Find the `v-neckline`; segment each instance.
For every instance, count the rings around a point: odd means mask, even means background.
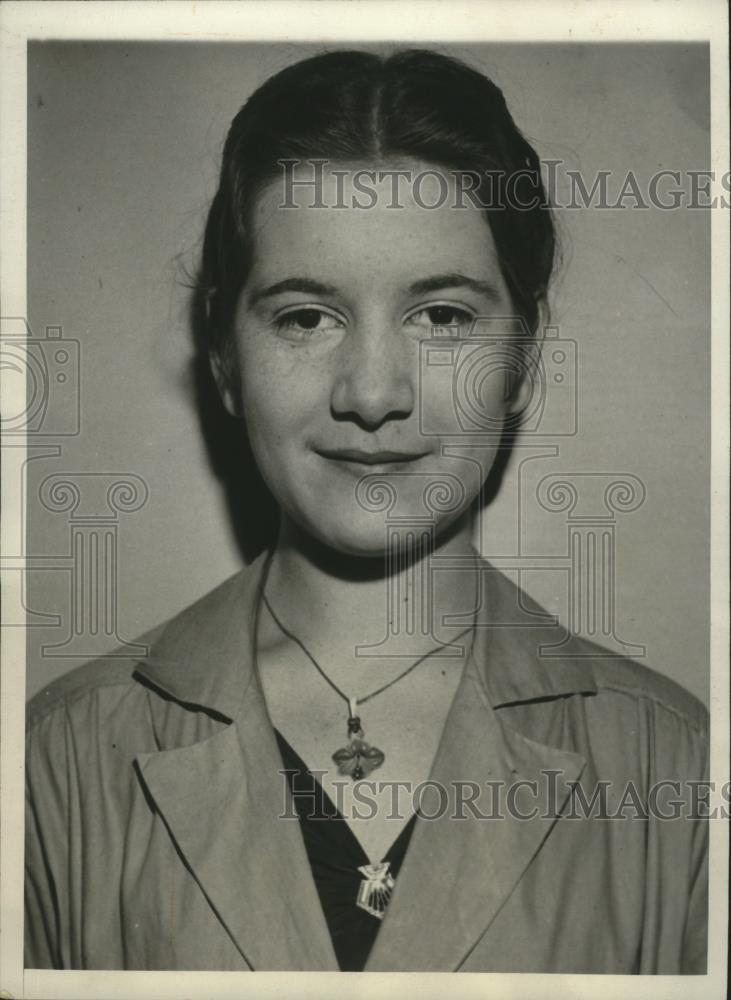
[[[342,814],[320,782],[297,752],[278,729],[274,726],[274,732],[278,743],[283,764],[287,767],[287,755],[295,763],[299,772],[307,776],[314,784],[326,807],[327,818],[335,821],[342,825],[343,835],[348,841],[350,849],[358,855],[361,860],[361,864],[368,865],[373,864],[361,843]],[[402,841],[410,839],[411,833],[419,814],[416,810],[392,842],[378,863],[383,863],[392,859],[393,855],[398,849]]]

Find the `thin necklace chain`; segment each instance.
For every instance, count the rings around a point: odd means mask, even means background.
[[[349,698],[334,682],[326,673],[298,637],[286,628],[275,613],[266,595],[262,592],[262,598],[274,621],[283,634],[299,646],[323,678],[338,695],[350,706],[354,700],[360,705],[367,702],[394,685],[409,674],[427,658],[447,646],[446,643],[434,648],[421,656],[404,671],[389,682],[361,698],[353,699]],[[457,635],[456,641],[472,631],[472,625]]]

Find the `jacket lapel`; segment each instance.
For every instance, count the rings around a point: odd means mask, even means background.
[[[568,783],[578,778],[586,761],[578,755],[536,744],[501,723],[497,714],[482,700],[484,695],[472,669],[468,668],[452,706],[430,778],[447,790],[447,806],[435,796],[423,800],[428,814],[441,814],[435,819],[418,819],[389,907],[366,967],[368,971],[451,971],[457,969],[489,926],[550,832],[556,818],[522,819],[507,809],[506,791],[520,781],[537,782],[538,793],[516,801],[525,814],[536,804],[540,809],[548,798],[546,771],[558,772],[554,813],[561,808],[569,793]],[[458,804],[457,781],[481,785],[475,805],[487,819]],[[494,793],[487,794],[487,781]]]
[[[541,610],[506,578],[484,563],[489,580],[489,604],[478,622],[475,645],[452,704],[429,780],[446,791],[446,801],[436,793],[423,801],[426,813],[439,818],[418,820],[385,917],[366,967],[367,971],[451,971],[459,968],[496,916],[549,834],[587,760],[583,756],[532,741],[505,723],[496,707],[525,700],[596,689],[590,673],[571,662],[539,661],[538,645],[557,641],[557,627],[535,624]],[[473,810],[459,803],[470,796],[458,790],[458,781],[481,787]],[[509,809],[509,788],[524,790],[516,795],[515,808]],[[530,819],[520,817],[535,807],[539,813]]]
[[[250,685],[239,719],[212,737],[191,746],[137,757],[142,776],[173,838],[214,911],[247,963],[255,970],[337,970],[337,963],[296,819],[281,818],[289,794],[284,776],[277,773],[282,764],[258,687]]]
[[[281,759],[259,684],[252,668],[253,613],[266,566],[262,562],[241,574],[237,574],[210,595],[175,619],[137,674],[189,707],[203,704],[219,716],[222,726],[205,718],[209,729],[217,725],[214,735],[202,739],[200,713],[172,710],[165,699],[155,700],[153,722],[163,750],[137,756],[138,770],[173,839],[215,913],[248,965],[257,970],[337,970],[338,966],[296,819],[280,818],[290,797]]]

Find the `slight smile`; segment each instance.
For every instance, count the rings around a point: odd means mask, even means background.
[[[381,472],[396,471],[401,467],[417,461],[426,456],[429,452],[412,453],[387,450],[369,451],[358,449],[316,449],[317,453],[322,457],[359,471]]]

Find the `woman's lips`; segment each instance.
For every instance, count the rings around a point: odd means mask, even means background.
[[[387,450],[371,451],[359,449],[316,449],[318,453],[325,458],[355,470],[362,474],[377,472],[392,472],[415,462],[424,457],[429,452],[407,452]]]

